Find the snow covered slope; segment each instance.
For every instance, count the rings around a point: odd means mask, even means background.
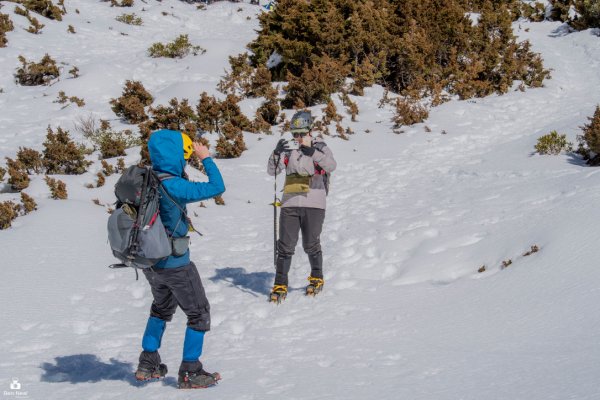
[[[14,221],[13,228],[1,232],[0,299],[4,307],[0,343],[0,389],[7,390],[15,377],[31,399],[161,399],[165,398],[252,399],[600,399],[598,384],[600,349],[600,282],[597,199],[600,194],[600,171],[573,157],[531,155],[537,137],[556,129],[573,140],[600,100],[600,38],[589,31],[563,35],[559,23],[519,23],[514,27],[520,37],[529,39],[553,71],[544,88],[468,101],[452,101],[432,110],[428,120],[396,136],[390,126],[391,109],[377,107],[383,91],[376,86],[357,99],[360,111],[357,122],[342,121],[356,132],[349,141],[326,138],[337,159],[323,235],[326,287],[318,298],[305,298],[302,291],[310,269],[300,246],[292,266],[288,299],[279,307],[266,302],[274,274],[272,263],[272,215],[273,179],[265,175],[266,160],[280,136],[246,135],[248,150],[237,160],[217,160],[227,186],[224,208],[205,201],[206,208],[191,206],[195,226],[206,235],[192,242],[192,257],[198,266],[212,307],[213,328],[207,336],[202,360],[208,370],[220,371],[224,379],[218,387],[196,393],[177,391],[174,372],[162,382],[139,384],[132,379],[151,299],[147,283],[130,272],[106,269],[113,260],[105,240],[106,209],[91,202],[112,203],[113,175],[101,189],[85,189],[100,169],[98,162],[84,175],[63,177],[70,193],[67,201],[51,201],[41,176],[25,191],[36,198],[40,210]],[[10,72],[16,68],[18,53],[37,61],[45,52],[82,70],[80,79],[62,79],[51,87],[16,87],[9,73],[0,75],[0,156],[13,156],[20,145],[40,149],[48,123],[70,128],[77,115],[92,112],[100,117],[114,119],[107,100],[119,96],[125,79],[140,79],[161,105],[174,96],[196,102],[201,91],[213,93],[230,55],[241,52],[256,30],[256,6],[220,2],[203,11],[178,0],[137,2],[133,10],[145,20],[142,27],[129,27],[113,20],[124,11],[100,2],[66,0],[69,13],[62,24],[48,21],[41,37],[22,31],[26,19],[12,16],[10,2],[1,10],[15,20],[16,30],[8,34],[9,48],[0,49],[0,68]],[[145,50],[152,42],[168,40],[187,32],[192,42],[208,49],[206,54],[175,61],[147,58]],[[185,318],[179,310],[164,337],[161,355],[173,372],[180,361]],[[87,100],[83,110],[52,103],[60,89]],[[17,198],[16,194],[2,193],[0,200]],[[76,35],[65,33],[68,24],[75,26]],[[136,160],[138,149],[131,149],[129,162]],[[533,244],[541,250],[523,257]],[[513,264],[501,270],[502,262],[511,259]]]

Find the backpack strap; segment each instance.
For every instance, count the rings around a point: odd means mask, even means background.
[[[315,162],[315,170],[317,174],[322,176],[326,192],[327,196],[328,195],[329,189],[329,173],[328,173],[323,169]],[[313,144],[313,146],[317,151],[323,152],[323,149],[328,145],[324,142],[317,142]]]
[[[175,207],[179,209],[187,224],[190,230],[196,232],[199,236],[203,236],[203,234],[197,230],[195,228],[190,218],[188,217],[186,209],[181,207],[172,197],[168,192],[164,186],[162,182],[169,179],[175,178],[175,176],[167,173],[161,172],[162,173],[157,173],[153,171],[155,175],[159,181],[159,187],[165,195],[165,197],[171,201]]]

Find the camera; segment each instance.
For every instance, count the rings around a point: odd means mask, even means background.
[[[300,146],[298,142],[294,140],[288,139],[287,140],[287,148],[290,150],[298,150]]]

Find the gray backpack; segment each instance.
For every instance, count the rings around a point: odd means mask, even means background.
[[[136,280],[138,268],[148,268],[172,254],[172,247],[171,240],[160,218],[159,209],[160,190],[162,186],[161,179],[150,167],[131,166],[122,175],[115,186],[115,194],[117,198],[117,207],[108,220],[108,239],[114,256],[120,260],[121,264],[112,264],[110,268],[117,268],[132,267],[136,269]],[[167,179],[172,176],[162,178]]]

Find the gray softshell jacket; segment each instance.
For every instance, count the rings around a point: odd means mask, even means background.
[[[272,153],[269,158],[267,170],[268,174],[272,176],[279,173],[285,169],[286,175],[297,174],[311,176],[310,183],[310,190],[306,193],[284,193],[282,199],[282,207],[301,207],[326,209],[326,192],[324,180],[324,176],[318,173],[315,163],[328,174],[334,171],[337,165],[332,153],[328,146],[326,146],[323,140],[319,138],[313,138],[312,144],[315,149],[313,156],[306,156],[299,150],[293,150],[284,152],[279,156]]]

